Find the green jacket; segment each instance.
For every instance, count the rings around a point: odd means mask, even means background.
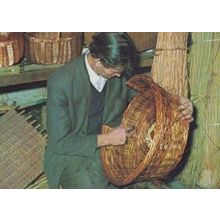
[[[58,188],[61,174],[69,158],[74,156],[93,157],[97,146],[97,135],[87,135],[87,131],[88,115],[90,106],[90,82],[88,73],[85,65],[84,56],[81,56],[62,67],[56,70],[50,77],[47,84],[48,93],[47,108],[47,121],[48,143],[45,149],[44,169],[48,180],[48,183],[51,188]],[[123,113],[132,97],[133,97],[136,93],[127,87],[125,79],[123,78],[114,78],[108,79],[107,84],[106,96],[103,117],[103,124],[115,127],[120,125]]]

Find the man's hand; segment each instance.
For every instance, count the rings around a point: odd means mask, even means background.
[[[178,109],[180,112],[180,117],[182,120],[186,120],[189,123],[193,121],[194,120],[192,116],[193,112],[193,107],[192,103],[189,99],[182,97],[180,97],[179,100],[180,101],[180,105]]]
[[[134,128],[126,128],[126,129],[122,127],[118,127],[113,129],[108,133],[104,134],[101,134],[97,136],[98,140],[98,147],[100,147],[108,145],[112,145],[116,146],[118,145],[122,145],[126,143],[128,137],[132,137],[134,132]]]

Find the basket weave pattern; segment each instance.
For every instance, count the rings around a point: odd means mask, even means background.
[[[116,185],[125,185],[130,183],[153,179],[161,179],[166,178],[169,173],[175,168],[180,161],[184,152],[188,134],[188,123],[179,119],[179,112],[177,109],[179,105],[177,97],[168,93],[157,84],[153,82],[151,78],[144,75],[138,75],[133,77],[129,80],[128,85],[139,91],[139,95],[136,96],[129,105],[124,114],[122,122],[122,127],[127,128],[134,127],[135,134],[131,139],[130,137],[125,145],[117,146],[108,146],[101,148],[100,153],[101,158],[105,174],[110,181]],[[109,132],[112,128],[105,125],[103,127],[103,133]]]
[[[37,128],[32,125],[34,121],[28,123],[29,117],[25,117],[22,112],[18,113],[15,109],[12,109],[0,117],[0,188],[6,189],[11,188],[17,189],[24,188],[34,180],[38,176],[43,172],[43,165],[44,147],[46,144],[46,136],[40,133]]]

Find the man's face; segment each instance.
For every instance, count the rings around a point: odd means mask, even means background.
[[[96,73],[99,75],[103,76],[105,78],[109,79],[113,77],[119,77],[121,76],[124,69],[123,67],[119,67],[109,68],[105,67],[101,62],[100,64],[96,70]]]

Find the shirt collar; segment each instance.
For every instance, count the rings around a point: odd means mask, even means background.
[[[88,62],[88,58],[87,57],[89,53],[88,51],[85,55],[85,62],[86,66],[89,76],[90,81],[94,87],[95,87],[97,91],[101,92],[103,89],[107,80],[107,79],[102,76],[101,76],[96,73],[95,72],[91,67]]]

